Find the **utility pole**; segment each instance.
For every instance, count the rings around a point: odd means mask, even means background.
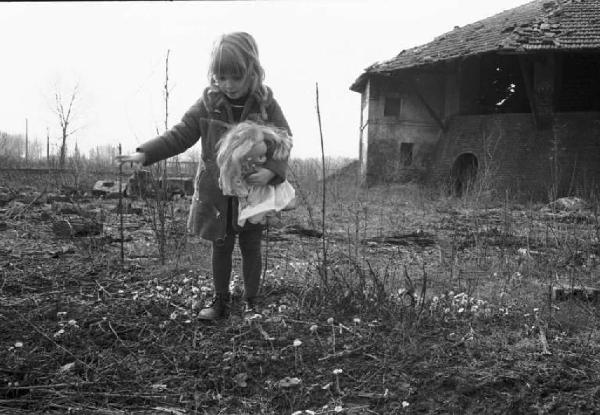
[[[28,118],[26,118],[25,129],[25,165],[28,166]]]
[[[50,152],[49,135],[49,129],[47,126],[47,167],[50,168]]]

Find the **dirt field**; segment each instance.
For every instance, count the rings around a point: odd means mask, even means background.
[[[461,199],[437,195],[412,185],[357,189],[349,179],[338,178],[328,183],[324,240],[319,182],[294,183],[299,190],[299,206],[270,225],[264,248],[266,267],[259,316],[242,316],[238,254],[234,268],[232,317],[217,324],[203,324],[194,317],[211,295],[209,245],[183,232],[189,201],[183,199],[166,203],[164,266],[161,262],[157,241],[157,202],[131,201],[131,209],[121,215],[116,210],[118,201],[65,194],[65,188],[26,184],[14,177],[4,178],[0,210],[0,414],[405,414],[530,414],[600,413],[599,315],[597,294],[600,250],[597,204],[521,204],[508,200],[494,202],[474,193]],[[57,222],[76,217],[102,224],[101,232],[93,236],[57,237]],[[590,287],[588,295],[578,287]]]

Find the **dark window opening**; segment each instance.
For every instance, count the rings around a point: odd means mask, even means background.
[[[400,161],[402,166],[407,167],[412,165],[413,157],[413,149],[414,143],[401,143],[400,148]]]
[[[558,84],[558,89],[557,112],[583,111],[600,111],[600,54],[577,54],[573,53],[562,55],[562,72]]]
[[[521,69],[518,58],[514,56],[497,55],[491,55],[482,56],[480,68],[480,83],[478,113],[482,114],[497,113],[527,113],[531,112]]]
[[[465,59],[461,64],[460,95],[460,113],[464,115],[510,113],[531,113],[526,86],[518,57],[513,55],[506,55],[488,54],[480,57],[473,57]]]
[[[384,112],[384,116],[399,116],[400,114],[401,102],[401,98],[397,97],[385,97]]]

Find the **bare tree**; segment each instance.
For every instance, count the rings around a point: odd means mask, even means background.
[[[58,115],[61,132],[60,154],[59,163],[59,167],[64,168],[67,149],[67,138],[77,130],[72,128],[74,103],[79,99],[79,84],[77,83],[67,98],[64,97],[60,88],[56,87],[54,95],[55,99],[55,105],[54,112]]]
[[[24,145],[25,141],[23,136],[18,134],[11,134],[4,132],[0,131],[0,165],[17,164],[19,163],[23,156]]]
[[[34,161],[38,162],[43,159],[45,147],[44,143],[37,138],[35,138],[30,142],[29,147],[29,154],[30,160],[34,160]]]

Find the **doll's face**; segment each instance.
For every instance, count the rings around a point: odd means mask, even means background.
[[[246,156],[246,161],[252,164],[265,164],[267,157],[266,155],[267,151],[267,147],[264,141],[260,141],[253,146]]]

